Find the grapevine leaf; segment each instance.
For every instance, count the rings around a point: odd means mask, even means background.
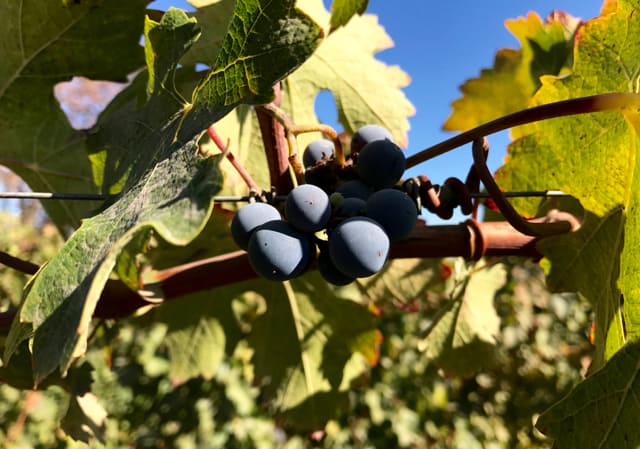
[[[312,124],[319,123],[314,111],[314,99],[321,90],[330,90],[336,98],[340,121],[347,131],[352,132],[363,124],[379,123],[390,129],[399,143],[407,144],[406,133],[409,127],[407,117],[413,114],[413,108],[399,88],[408,84],[408,76],[397,67],[389,67],[371,57],[377,52],[389,47],[392,43],[371,14],[360,17],[355,17],[345,26],[328,37],[306,63],[284,80],[282,107],[294,122],[300,124]],[[259,125],[255,116],[248,108],[240,107],[215,124],[215,129],[224,142],[230,141],[230,150],[234,156],[248,171],[259,186],[266,190],[270,188],[268,170],[265,155],[254,150],[262,144]],[[224,194],[243,195],[247,192],[246,184],[226,161],[220,165],[225,177]],[[328,23],[329,15],[319,1],[305,0],[298,4],[319,23]],[[307,133],[297,136],[299,152],[312,140],[320,137],[319,133]],[[214,153],[218,151],[206,137],[201,143],[203,151]],[[209,62],[204,59],[195,58],[193,62]]]
[[[595,368],[615,353],[627,339],[634,340],[640,336],[640,309],[638,248],[640,244],[637,208],[640,204],[638,138],[640,128],[637,110],[625,110],[622,114],[611,112],[539,122],[528,127],[532,134],[516,141],[509,147],[508,163],[496,174],[503,188],[523,190],[558,188],[578,198],[587,212],[584,224],[577,233],[548,240],[539,247],[550,261],[549,281],[553,288],[579,291],[591,301],[595,311],[597,350]],[[572,97],[615,91],[634,91],[640,53],[640,20],[637,1],[619,1],[616,12],[588,21],[576,38],[573,74],[568,77],[542,77],[542,86],[534,98],[534,103],[547,103]],[[528,215],[535,212],[535,204],[526,204],[521,210]],[[606,182],[597,182],[603,174],[606,169]]]
[[[255,351],[253,362],[258,380],[263,382],[265,395],[271,401],[274,412],[288,424],[301,429],[316,429],[322,427],[346,398],[346,392],[351,381],[362,372],[362,364],[351,356],[358,352],[371,364],[376,363],[379,335],[374,326],[374,316],[364,307],[348,298],[356,290],[347,288],[333,289],[316,273],[312,273],[289,283],[263,283],[264,287],[258,291],[267,301],[267,312],[255,321],[249,340]]]
[[[120,0],[105,2],[91,0],[80,2],[51,1],[44,3],[3,2],[0,6],[0,54],[3,62],[0,67],[0,140],[2,144],[0,163],[18,174],[34,190],[54,192],[95,192],[89,162],[84,151],[84,134],[71,128],[54,95],[54,86],[59,82],[69,80],[73,75],[105,80],[124,81],[129,73],[144,65],[142,49],[138,44],[147,0]],[[50,217],[65,234],[80,225],[80,220],[94,211],[96,202],[46,202],[44,206]]]
[[[231,306],[231,300],[235,295],[216,290],[215,297],[213,292],[202,292],[182,298],[178,301],[171,301],[163,305],[158,312],[159,321],[167,323],[168,327],[165,340],[168,347],[170,360],[169,375],[174,385],[182,383],[194,377],[201,376],[206,379],[212,378],[226,353],[232,353],[235,346],[240,337],[240,330]],[[185,307],[186,302],[189,306]]]
[[[147,17],[145,21],[145,36],[148,42],[145,48],[146,63],[148,68],[147,94],[149,95],[166,90],[173,94],[177,94],[172,78],[167,79],[167,75],[176,73],[173,68],[182,55],[197,41],[201,34],[194,18],[189,18],[183,13],[174,13],[175,9],[171,7],[164,16],[162,22],[156,22]]]
[[[434,321],[426,336],[419,342],[419,348],[426,351],[426,356],[435,361],[441,367],[462,376],[471,374],[484,367],[488,367],[494,362],[496,337],[499,333],[500,321],[494,307],[494,298],[497,291],[506,284],[506,268],[498,264],[491,267],[476,266],[474,271],[457,269],[457,275],[460,279],[450,302],[441,311]]]
[[[452,131],[465,131],[491,120],[526,107],[534,93],[540,86],[539,78],[543,75],[555,75],[570,70],[574,34],[581,21],[565,13],[555,12],[543,21],[535,12],[531,12],[525,17],[506,21],[505,26],[520,42],[521,48],[517,50],[508,48],[498,51],[492,68],[482,70],[480,76],[466,81],[461,87],[462,97],[452,103],[453,111],[444,123],[443,128]]]
[[[203,124],[209,125],[225,115],[240,103],[259,104],[270,102],[274,96],[272,87],[275,81],[280,80],[288,75],[301,64],[314,52],[323,34],[321,29],[306,15],[294,7],[294,0],[273,1],[261,0],[245,0],[236,4],[236,9],[230,23],[224,46],[218,54],[214,68],[207,76],[194,92],[194,101],[178,134],[178,138],[184,138],[200,132],[203,128]]]
[[[372,57],[378,52],[390,47],[394,44],[372,14],[352,17],[347,25],[330,34],[310,59],[284,83],[285,95],[283,99],[283,108],[288,111],[296,123],[316,123],[317,119],[314,113],[314,98],[320,91],[329,90],[335,98],[339,120],[347,133],[351,134],[358,128],[366,124],[377,123],[388,128],[399,145],[407,146],[408,117],[414,114],[414,109],[400,89],[410,82],[409,76],[396,66],[388,66]],[[300,1],[300,7],[321,23],[329,22],[329,14],[318,0]],[[314,136],[310,135],[300,140],[302,147]]]
[[[365,11],[368,5],[368,0],[334,0],[331,9],[331,18],[330,22],[331,28],[331,32],[342,26],[346,25],[355,14],[362,15]]]
[[[187,65],[195,65],[199,63],[207,64],[212,67],[223,44],[229,23],[233,13],[236,1],[234,0],[189,0],[190,4],[198,9],[192,14],[197,20],[202,30],[202,36],[187,53],[181,60],[181,63]]]
[[[72,396],[69,401],[69,405],[66,413],[60,424],[63,431],[77,441],[82,441],[88,444],[98,440],[103,443],[105,442],[106,423],[107,413],[94,394],[90,393],[86,393],[81,396]]]
[[[536,424],[537,428],[547,435],[555,439],[553,447],[558,449],[569,448],[599,449],[612,448],[632,448],[640,446],[640,432],[637,425],[637,418],[640,414],[640,404],[637,399],[640,394],[640,342],[635,341],[627,344],[610,359],[605,366],[574,388],[571,393],[540,416]]]
[[[380,272],[368,278],[358,280],[357,283],[361,290],[362,294],[374,300],[389,302],[393,300],[402,305],[409,304],[416,300],[420,300],[428,293],[440,288],[443,284],[440,270],[441,262],[428,259],[393,259],[386,264]]]
[[[254,101],[272,95],[272,84],[293,70],[313,49],[320,32],[311,21],[292,8],[292,2],[269,2],[265,5],[249,0],[238,2],[228,37],[218,64],[195,93],[193,107],[187,107],[164,89],[152,92],[146,104],[138,110],[133,103],[119,119],[101,125],[99,141],[104,142],[105,150],[116,147],[135,157],[121,195],[101,213],[85,221],[63,248],[35,277],[8,338],[7,348],[14,348],[25,333],[24,326],[30,322],[35,332],[32,345],[35,382],[39,382],[59,366],[64,373],[74,358],[83,354],[91,318],[101,291],[115,265],[118,255],[139,233],[151,228],[164,240],[175,245],[186,245],[198,235],[211,213],[213,195],[219,191],[220,181],[217,158],[201,159],[196,152],[198,136],[209,124],[227,113],[241,101]],[[180,26],[190,22],[181,10],[171,9],[163,17],[159,26],[148,28],[171,35],[164,38],[147,36],[147,45],[156,40],[173,44],[160,46],[157,50],[178,56],[175,49],[186,51],[197,34],[191,26],[189,33],[180,32]],[[155,64],[153,77],[163,81],[153,86],[166,86],[175,69],[174,65]],[[279,45],[270,47],[274,34]],[[168,60],[159,54],[154,61]],[[279,60],[275,65],[268,55]]]

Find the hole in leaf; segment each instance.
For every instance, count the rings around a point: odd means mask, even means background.
[[[66,115],[72,127],[76,129],[85,129],[91,127],[96,123],[98,116],[117,94],[127,86],[127,83],[121,83],[106,81],[96,81],[81,77],[74,77],[70,81],[58,83],[54,87],[54,94],[62,109]]]
[[[314,103],[314,111],[320,122],[331,126],[336,130],[340,130],[342,127],[339,123],[336,101],[332,93],[328,90],[323,90],[316,95]]]

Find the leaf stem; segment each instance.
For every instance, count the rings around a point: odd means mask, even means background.
[[[634,109],[640,109],[640,94],[630,93],[609,93],[566,100],[537,106],[523,110],[501,117],[455,136],[417,153],[407,159],[407,169],[478,139],[502,130],[529,123],[559,117],[596,112],[617,110]]]
[[[224,143],[215,130],[212,124],[207,130],[208,135],[219,149],[226,157],[231,164],[247,185],[251,191],[257,192],[259,191],[259,187],[245,168],[235,157],[231,151],[229,151],[229,145]]]

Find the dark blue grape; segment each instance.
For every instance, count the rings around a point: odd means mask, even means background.
[[[344,198],[359,198],[366,201],[373,191],[369,186],[360,180],[350,180],[340,184],[336,189],[336,192],[341,193]]]
[[[404,154],[400,148],[392,142],[387,140],[378,140],[365,145],[360,152],[357,162],[357,170],[360,177],[364,183],[376,189],[388,188],[396,184],[401,178],[404,172],[406,165],[406,160]]]
[[[272,206],[265,203],[250,203],[240,208],[233,217],[231,224],[231,231],[232,237],[236,244],[242,249],[246,250],[252,233],[258,227],[269,221],[281,219],[280,213]]]
[[[285,215],[290,224],[301,231],[313,233],[323,229],[329,221],[331,214],[331,207],[328,195],[320,188],[311,184],[303,184],[293,189],[288,195],[285,204]]]
[[[359,198],[345,198],[339,207],[335,208],[334,216],[343,217],[351,217],[361,215],[365,212],[366,206],[366,202]]]
[[[256,273],[269,280],[280,281],[292,279],[300,275],[307,267],[312,258],[315,247],[308,236],[298,231],[283,220],[268,222],[256,229],[251,236],[247,250],[250,264]]]
[[[389,239],[381,226],[372,219],[365,217],[354,217],[343,221],[332,231],[329,237],[329,252],[331,260],[337,269],[346,275],[354,278],[372,276],[381,269],[387,258],[390,244]]]
[[[391,241],[401,240],[407,237],[415,226],[418,214],[416,205],[412,199],[405,193],[395,189],[383,189],[376,192],[370,196],[366,203],[366,215],[380,224],[383,228]]]
[[[343,286],[349,284],[355,280],[355,278],[344,274],[338,269],[334,265],[330,258],[328,250],[321,250],[318,259],[318,270],[323,278],[323,279],[332,284],[338,286]]]
[[[314,167],[319,160],[328,160],[332,158],[334,154],[334,146],[333,142],[327,139],[322,139],[316,140],[308,144],[303,153],[303,163],[305,167]]]
[[[378,140],[386,140],[393,141],[393,138],[391,134],[385,127],[378,125],[365,125],[357,130],[352,136],[350,147],[351,155],[355,155],[368,143]]]

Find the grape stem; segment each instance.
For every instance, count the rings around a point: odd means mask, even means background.
[[[560,101],[542,105],[519,111],[499,118],[462,133],[423,150],[407,158],[407,169],[459,147],[494,133],[517,126],[538,121],[566,116],[596,112],[618,110],[637,110],[640,106],[640,94],[630,93],[609,93]]]
[[[284,127],[286,132],[294,137],[305,133],[320,132],[333,141],[335,149],[334,158],[341,168],[345,165],[345,157],[343,148],[337,132],[334,128],[328,125],[320,123],[316,124],[297,124],[288,116],[284,110],[272,103],[264,106],[266,112],[267,112]],[[290,147],[290,157],[297,156],[297,143],[295,147]]]
[[[268,110],[266,105],[256,106],[254,110],[259,124],[265,153],[270,176],[271,187],[279,194],[285,194],[292,190],[294,186],[293,180],[289,171],[289,146],[285,132],[284,125],[273,117],[273,116]],[[280,106],[282,99],[282,95],[280,84],[274,85],[275,100],[271,103],[275,106]]]
[[[213,125],[206,130],[208,135],[214,143],[225,156],[252,192],[259,192],[259,187],[244,167],[235,157],[231,151],[229,151],[229,143],[225,144],[215,130]]]

